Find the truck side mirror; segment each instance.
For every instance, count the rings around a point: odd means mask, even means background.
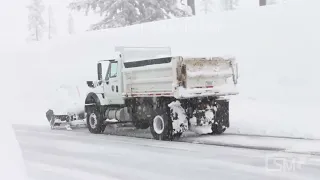
[[[97,66],[98,80],[102,80],[102,64],[100,63],[98,63]]]
[[[87,83],[88,87],[93,88],[94,88],[94,84],[93,81],[87,81]]]

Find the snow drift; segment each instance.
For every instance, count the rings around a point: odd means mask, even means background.
[[[10,117],[6,116],[3,118],[5,118],[2,124],[1,125],[1,132],[0,139],[3,144],[5,144],[0,149],[0,155],[1,159],[0,168],[0,178],[2,179],[29,180],[23,158],[21,148],[20,150],[19,142],[17,141],[15,133],[10,121]]]
[[[96,64],[98,60],[113,58],[114,54],[114,46],[171,46],[173,55],[210,56],[231,55],[236,57],[239,63],[240,72],[239,87],[240,95],[231,100],[231,128],[229,132],[302,137],[315,137],[320,138],[320,132],[318,128],[320,123],[317,117],[318,102],[320,101],[320,83],[317,79],[320,75],[318,58],[320,59],[318,42],[320,42],[320,27],[317,22],[320,16],[318,9],[320,2],[315,0],[303,1],[292,1],[288,4],[278,5],[218,13],[210,15],[168,20],[149,23],[122,28],[99,31],[58,38],[40,45],[43,49],[43,53],[21,54],[23,58],[18,58],[21,76],[29,81],[21,84],[21,100],[32,104],[36,114],[44,114],[45,105],[43,101],[47,100],[46,96],[53,96],[49,92],[62,84],[77,85],[81,86],[81,92],[84,98],[86,92],[85,81],[96,79]]]
[[[2,144],[0,151],[0,179],[28,180],[27,172],[21,150],[15,134],[14,130],[12,126],[12,122],[20,115],[22,118],[23,114],[19,114],[16,110],[18,109],[16,105],[18,101],[16,96],[18,93],[16,71],[14,71],[15,63],[14,59],[14,55],[11,50],[10,50],[4,48],[0,50],[1,59],[0,62],[0,78],[2,85],[0,89],[0,95],[2,103],[1,110],[2,117],[0,129],[0,140]]]

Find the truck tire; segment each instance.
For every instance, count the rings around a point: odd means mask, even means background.
[[[173,135],[172,121],[170,117],[170,115],[168,115],[166,111],[162,110],[156,110],[154,118],[150,120],[150,130],[153,137],[157,140],[172,140],[177,136],[181,136],[181,134],[178,134],[174,136]]]
[[[87,110],[87,126],[89,131],[94,134],[99,134],[103,133],[106,127],[107,126],[103,124],[103,120],[101,114],[98,110],[97,106],[93,106],[95,107],[90,107],[86,108]]]
[[[211,128],[212,130],[212,134],[219,135],[225,132],[226,128],[221,126],[222,125],[213,124]]]

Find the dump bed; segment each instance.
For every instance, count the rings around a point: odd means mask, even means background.
[[[123,95],[126,97],[143,97],[166,96],[173,96],[178,99],[183,98],[187,98],[203,96],[222,96],[239,94],[236,89],[237,72],[237,68],[234,58],[228,58],[215,57],[211,58],[203,58],[183,57],[179,56],[175,57],[170,56],[171,52],[167,49],[163,48],[164,49],[155,49],[153,53],[148,49],[146,54],[143,53],[138,53],[136,49],[127,49],[122,55],[123,66],[122,70],[123,74],[123,80],[124,90]],[[140,56],[144,54],[145,58]]]
[[[176,98],[187,98],[201,96],[221,96],[234,95],[238,94],[236,87],[238,75],[238,68],[234,58],[230,58],[214,57],[208,58],[176,57],[174,61],[176,68],[171,69],[178,75],[175,78],[177,83],[173,91]]]

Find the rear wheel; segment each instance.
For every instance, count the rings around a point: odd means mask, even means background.
[[[150,120],[150,130],[153,137],[157,140],[173,140],[174,138],[178,138],[180,137],[182,133],[180,133],[173,135],[172,121],[170,117],[165,110],[157,110],[153,119]]]
[[[94,134],[98,134],[103,133],[106,127],[107,126],[103,124],[103,119],[100,112],[98,110],[97,106],[92,106],[94,107],[88,107],[87,110],[87,126],[90,132]]]
[[[225,132],[226,128],[220,125],[214,124],[213,124],[211,128],[212,130],[212,134],[217,134],[217,135],[221,134]]]

